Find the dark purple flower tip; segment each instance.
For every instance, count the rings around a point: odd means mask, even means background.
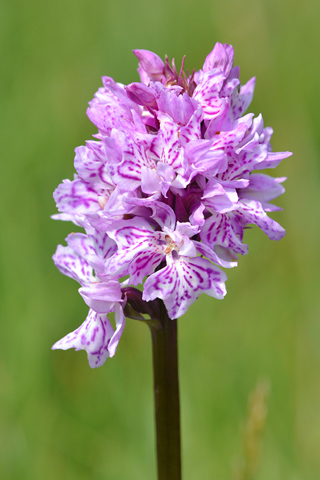
[[[155,108],[157,107],[156,98],[151,89],[142,83],[134,82],[125,87],[128,97],[133,101],[139,105]]]

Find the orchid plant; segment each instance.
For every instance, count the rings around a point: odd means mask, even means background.
[[[85,233],[72,233],[66,238],[67,246],[59,245],[53,259],[60,272],[78,281],[81,286],[79,292],[89,308],[88,316],[80,327],[54,344],[53,349],[67,349],[86,350],[91,368],[102,366],[107,358],[114,356],[125,325],[125,316],[148,323],[152,333],[156,412],[158,467],[158,480],[177,480],[181,478],[178,369],[177,360],[177,320],[203,292],[220,300],[226,295],[226,268],[237,267],[237,256],[247,254],[248,246],[242,242],[247,225],[256,224],[273,240],[280,240],[285,234],[284,229],[267,214],[280,209],[269,202],[284,192],[282,183],[286,178],[273,178],[259,171],[277,166],[290,152],[273,153],[270,144],[272,129],[264,126],[262,115],[244,114],[252,100],[255,78],[240,86],[239,67],[233,67],[234,52],[231,45],[217,43],[199,71],[184,72],[184,57],[179,73],[174,63],[146,50],[133,50],[139,61],[140,82],[123,85],[108,77],[102,77],[103,84],[89,104],[87,115],[99,130],[94,139],[75,149],[75,179],[63,181],[53,193],[59,213],[52,218],[70,221],[84,229]],[[108,318],[109,312],[114,312],[115,327]]]

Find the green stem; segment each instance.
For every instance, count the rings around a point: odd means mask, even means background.
[[[153,321],[149,322],[152,338],[155,406],[156,430],[157,457],[158,471],[158,480],[181,480],[181,456],[180,433],[180,417],[179,394],[177,337],[177,321],[169,318],[165,309],[163,307],[163,314],[158,322]]]

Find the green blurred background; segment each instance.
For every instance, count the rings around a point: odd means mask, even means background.
[[[184,480],[231,479],[242,449],[241,427],[246,417],[248,396],[260,378],[270,381],[269,411],[257,480],[318,480],[320,476],[320,383],[319,228],[320,103],[319,86],[320,4],[285,0],[213,1],[114,1],[58,0],[54,2],[2,0],[0,13],[1,81],[1,246],[0,427],[0,478],[7,480],[48,480],[60,478],[71,480],[156,480],[155,467],[150,335],[145,326],[129,319],[115,357],[98,370],[89,369],[85,352],[51,352],[50,345],[83,322],[87,311],[74,281],[61,275],[50,260],[57,246],[74,227],[70,224],[49,219],[56,210],[51,194],[62,179],[73,177],[73,150],[96,132],[85,115],[87,103],[101,84],[100,75],[108,75],[125,84],[137,80],[137,60],[130,50],[141,47],[176,59],[179,66],[181,57],[186,54],[186,67],[199,69],[216,41],[231,43],[235,49],[235,64],[240,65],[242,84],[255,75],[258,81],[250,112],[263,113],[265,124],[274,127],[273,149],[294,151],[272,175],[288,177],[285,194],[277,201],[285,210],[273,215],[288,231],[282,242],[271,242],[257,227],[245,233],[250,255],[240,259],[238,268],[228,272],[228,295],[223,302],[202,296],[179,323]]]

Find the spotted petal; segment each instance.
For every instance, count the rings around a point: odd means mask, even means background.
[[[93,275],[92,267],[88,264],[86,260],[76,253],[72,248],[58,245],[57,249],[53,257],[54,262],[57,267],[63,274],[72,278],[79,282],[81,285],[85,285],[91,282],[97,281]]]
[[[200,104],[203,110],[205,118],[212,118],[217,116],[223,112],[225,103],[224,99],[220,98],[219,93],[222,87],[225,77],[223,73],[218,69],[213,69],[203,74],[201,79],[201,83],[197,86],[194,92],[193,96]]]
[[[255,77],[251,78],[246,84],[241,87],[240,92],[236,99],[233,103],[232,108],[233,118],[236,119],[240,117],[244,114],[250,104],[252,100],[255,86]]]
[[[106,276],[104,266],[105,260],[113,255],[117,249],[115,242],[105,232],[92,229],[92,232],[89,236],[81,233],[71,233],[66,239],[69,247],[70,247],[78,254],[93,268],[101,280]]]
[[[75,154],[76,152],[74,163],[80,178],[93,186],[101,195],[105,189],[113,190],[114,187],[110,178],[107,172],[106,164],[108,160],[106,156],[103,144],[101,142],[89,141],[86,146],[80,146],[75,149]]]
[[[227,277],[218,267],[214,267],[208,260],[198,257],[190,259],[186,257],[181,257],[174,259],[171,257],[167,266],[150,276],[145,282],[143,294],[143,299],[149,301],[160,297],[164,302],[168,312],[169,317],[172,319],[178,318],[184,314],[195,300],[199,297],[202,292],[219,299],[222,299],[226,293],[225,284]]]
[[[136,219],[121,221],[116,223],[108,229],[109,236],[114,239],[118,246],[118,250],[106,263],[105,269],[111,275],[130,275],[130,282],[135,285],[142,282],[143,278],[147,275],[153,272],[164,256],[164,247],[159,244],[155,237],[155,233],[146,220],[135,218]]]
[[[57,205],[58,210],[64,214],[66,220],[70,220],[77,224],[77,219],[75,218],[79,215],[81,216],[88,213],[92,213],[101,211],[101,206],[99,202],[99,193],[93,186],[79,178],[77,176],[73,181],[65,180],[58,186],[53,195]],[[53,218],[65,219],[57,216],[56,216]],[[104,194],[109,195],[107,191]]]
[[[122,158],[119,164],[109,164],[109,173],[113,182],[119,186],[123,191],[133,191],[141,185],[142,167],[155,168],[155,162],[148,153],[151,140],[151,136],[137,134],[133,135],[129,135],[129,132],[119,132],[119,138],[121,138]]]
[[[242,214],[245,224],[249,224],[253,223],[260,227],[268,237],[272,240],[279,240],[285,236],[285,230],[277,222],[270,218],[268,216],[262,207],[261,203],[253,200],[242,199],[239,203],[237,208],[238,212]]]
[[[179,129],[177,124],[173,121],[169,115],[159,112],[158,112],[157,116],[160,123],[160,129],[158,135],[154,138],[151,150],[158,157],[160,161],[171,166],[178,173],[183,174],[185,169],[184,160],[184,153],[179,138]]]
[[[53,350],[58,349],[66,350],[70,348],[75,348],[75,350],[86,350],[90,367],[94,368],[102,366],[107,358],[114,355],[117,344],[123,328],[119,321],[119,325],[115,333],[108,319],[106,314],[99,314],[90,309],[87,320],[77,329],[54,344],[52,348]]]
[[[243,255],[247,254],[249,246],[242,244],[243,229],[239,222],[238,216],[233,212],[223,214],[219,213],[213,212],[211,216],[206,220],[201,230],[201,238],[204,243],[213,249],[217,246],[223,247],[228,249],[232,249],[235,253]]]

